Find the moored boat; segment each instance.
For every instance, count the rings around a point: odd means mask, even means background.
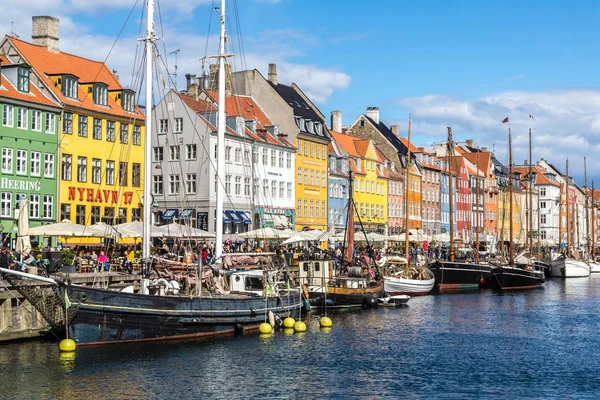
[[[554,277],[570,278],[587,277],[590,275],[591,269],[589,264],[583,261],[572,258],[565,255],[562,255],[557,258],[551,262],[551,276]]]
[[[422,265],[410,267],[406,267],[406,259],[402,257],[384,257],[378,263],[385,265],[384,274],[384,284],[385,292],[392,296],[399,295],[409,295],[413,296],[429,294],[435,285],[435,277],[432,271]]]
[[[485,286],[491,274],[492,266],[487,263],[477,263],[454,261],[449,261],[435,260],[427,266],[435,276],[435,288],[440,292],[477,290]]]

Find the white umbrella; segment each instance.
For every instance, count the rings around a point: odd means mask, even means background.
[[[174,223],[165,225],[162,226],[152,227],[151,232],[151,236],[156,237],[162,236],[169,237],[184,238],[188,237],[192,238],[215,238],[215,234],[188,226],[177,223]]]
[[[103,222],[99,222],[95,224],[86,227],[86,233],[92,233],[97,234],[97,236],[108,238],[115,238],[120,236],[118,231],[116,230],[114,226],[109,225]]]
[[[80,224],[72,223],[68,220],[64,220],[59,223],[37,226],[39,227],[29,228],[28,233],[29,235],[38,236],[54,236],[77,237],[105,237],[99,232],[95,232],[88,227]]]
[[[242,233],[235,235],[239,238],[246,239],[251,239],[266,240],[271,239],[276,240],[280,239],[282,240],[290,238],[293,235],[297,233],[297,232],[288,229],[284,230],[279,230],[272,228],[262,228]]]
[[[283,245],[288,244],[305,241],[327,241],[331,236],[330,232],[326,232],[321,230],[315,229],[317,230],[294,232],[291,237],[282,242]]]
[[[17,237],[16,250],[21,253],[25,252],[28,253],[31,251],[31,245],[29,235],[29,229],[27,199],[22,199],[19,204],[18,229]]]
[[[119,224],[114,226],[114,228],[118,233],[121,238],[128,238],[143,237],[143,223],[139,221],[134,221],[126,223]],[[151,229],[155,227],[151,227]]]

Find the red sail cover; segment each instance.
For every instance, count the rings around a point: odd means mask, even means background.
[[[351,263],[353,259],[354,241],[354,205],[352,201],[349,204],[346,231],[346,242],[347,244],[345,257],[344,258],[347,262]]]

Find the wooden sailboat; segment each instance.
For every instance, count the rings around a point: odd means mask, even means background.
[[[181,339],[232,333],[257,328],[265,320],[265,316],[271,312],[282,318],[295,315],[302,305],[300,291],[268,284],[264,279],[262,293],[214,293],[202,295],[200,289],[194,294],[186,294],[173,290],[163,283],[152,284],[147,276],[141,277],[138,291],[125,291],[79,286],[61,278],[45,278],[4,269],[0,269],[0,273],[41,313],[57,335],[66,334],[80,345],[91,345]],[[154,1],[148,0],[147,9],[146,62],[146,130],[144,199],[150,199],[150,180],[152,116],[152,74],[154,62],[156,38],[153,19]],[[218,154],[217,166],[219,175],[224,173],[225,98],[224,60],[225,54],[225,0],[221,5],[221,41],[219,61]],[[152,268],[150,256],[150,229],[151,201],[144,201],[143,256],[148,268]],[[52,295],[31,282],[42,281],[52,286]],[[222,243],[222,224],[217,224],[217,245]],[[232,275],[242,279],[246,276]],[[15,275],[20,275],[20,279],[15,279]],[[217,253],[221,246],[216,245]],[[216,198],[222,201],[222,195]]]
[[[349,197],[347,209],[347,222],[345,238],[345,250],[342,258],[337,260],[338,265],[343,267],[337,272],[335,268],[336,261],[332,254],[310,260],[303,260],[299,262],[299,280],[307,295],[312,306],[360,306],[369,307],[377,305],[377,299],[383,297],[384,291],[384,283],[380,276],[376,264],[371,260],[364,263],[354,257],[354,236],[355,232],[354,215],[356,208],[353,199],[353,178],[351,170],[349,176]]]
[[[495,266],[491,271],[489,282],[490,287],[502,290],[519,290],[541,288],[545,280],[545,276],[543,271],[536,266],[531,264],[523,265],[519,265],[515,264],[513,240],[513,173],[512,150],[512,142],[511,129],[509,124],[508,133],[509,159],[509,257],[508,264]],[[506,122],[509,122],[507,117]]]
[[[449,211],[450,231],[450,248],[448,260],[435,260],[429,264],[429,268],[435,276],[435,283],[436,289],[440,292],[447,292],[476,290],[485,285],[491,270],[491,266],[487,263],[480,263],[479,258],[479,180],[477,178],[477,189],[476,193],[477,203],[476,250],[476,259],[474,263],[455,261],[454,236],[453,189],[452,157],[454,149],[452,137],[452,129],[448,126],[447,155],[447,163],[449,182],[449,199],[450,207]]]
[[[392,296],[401,295],[426,295],[432,290],[435,283],[435,278],[433,272],[426,267],[424,261],[421,266],[418,258],[413,267],[410,266],[409,259],[410,250],[408,225],[409,213],[408,191],[410,178],[410,161],[411,153],[410,148],[411,126],[411,118],[409,115],[408,137],[405,185],[404,191],[405,213],[405,251],[406,259],[399,258],[395,259],[392,258],[379,260],[382,265],[387,264],[384,275],[385,291]]]

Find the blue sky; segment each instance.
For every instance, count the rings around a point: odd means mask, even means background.
[[[334,109],[342,110],[344,124],[349,124],[369,106],[378,106],[384,123],[400,125],[402,134],[406,135],[408,113],[413,113],[413,138],[418,145],[444,141],[447,126],[452,126],[457,140],[473,138],[477,145],[494,148],[500,160],[506,161],[507,128],[499,122],[509,114],[514,136],[515,161],[521,163],[527,155],[527,128],[532,127],[534,134],[534,159],[544,157],[562,166],[566,157],[570,157],[573,174],[581,178],[583,169],[582,155],[587,155],[589,176],[600,173],[600,161],[593,158],[600,149],[600,94],[598,78],[599,54],[597,44],[600,3],[595,1],[430,1],[412,2],[381,0],[376,2],[329,0],[239,0],[237,5],[245,57],[241,57],[233,1],[228,1],[230,50],[239,56],[233,61],[234,69],[255,68],[266,74],[268,62],[277,62],[280,82],[299,84],[327,116]],[[31,15],[54,15],[61,19],[61,49],[96,59],[104,59],[135,1],[131,0],[99,0],[92,2],[69,0],[4,0],[0,6],[0,26],[3,34],[9,33],[11,20],[22,39],[30,40]],[[163,30],[159,31],[166,53],[178,49],[179,88],[183,88],[185,72],[200,74],[200,61],[208,39],[209,55],[217,52],[218,19],[211,9],[212,0],[164,1],[160,4]],[[109,67],[118,69],[123,81],[130,77],[140,17],[139,4],[108,60]],[[212,11],[212,26],[207,40],[208,24]],[[174,65],[174,56],[168,56],[169,64]],[[535,115],[535,122],[527,117]]]

